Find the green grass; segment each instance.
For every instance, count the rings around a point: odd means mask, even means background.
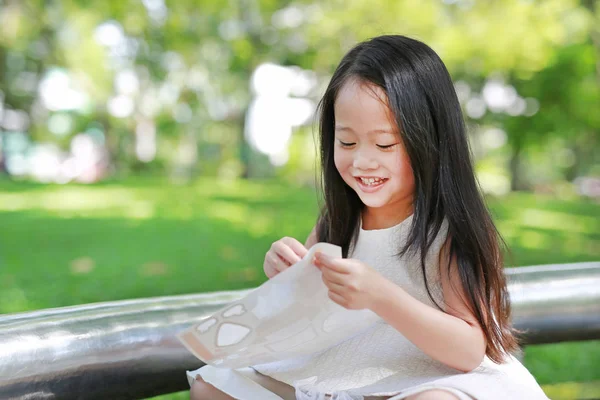
[[[99,301],[233,289],[256,286],[266,279],[262,273],[262,259],[271,242],[277,240],[281,232],[298,237],[306,237],[315,218],[316,202],[312,192],[283,186],[276,183],[250,184],[243,183],[219,184],[213,181],[202,181],[192,186],[171,186],[160,184],[140,184],[91,186],[12,186],[5,184],[0,188],[0,266],[0,312],[5,313]]]
[[[122,183],[106,183],[90,186],[73,185],[63,186],[0,181],[0,314],[102,301],[255,287],[265,280],[262,270],[263,257],[270,244],[282,236],[291,236],[303,241],[314,224],[318,207],[314,191],[274,182],[220,182],[211,179],[201,180],[189,185],[175,186],[162,181],[138,180]],[[490,199],[490,205],[500,230],[512,250],[511,266],[600,260],[600,205],[586,200],[560,200],[530,194],[516,193],[500,199]],[[600,341],[531,346],[525,351],[525,364],[541,384],[600,381]],[[187,398],[186,394],[177,394],[167,398]]]

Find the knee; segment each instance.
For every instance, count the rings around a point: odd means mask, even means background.
[[[205,382],[198,376],[193,382],[191,386],[190,393],[190,400],[200,400],[205,399],[207,398],[205,394],[206,394],[208,384]]]
[[[410,396],[405,399],[407,400],[460,400],[457,396],[448,391],[444,390],[436,389],[428,390]]]
[[[220,399],[224,394],[213,386],[207,383],[198,375],[194,381],[191,387],[190,394],[190,400],[205,400]]]

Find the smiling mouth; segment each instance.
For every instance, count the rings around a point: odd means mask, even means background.
[[[355,177],[358,183],[362,185],[367,187],[374,188],[380,186],[385,183],[388,179],[389,178],[368,177]]]

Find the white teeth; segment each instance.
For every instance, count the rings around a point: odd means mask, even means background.
[[[363,182],[362,183],[368,186],[373,186],[371,185],[379,184],[383,182],[383,179],[379,178],[364,178],[360,177],[359,179]]]

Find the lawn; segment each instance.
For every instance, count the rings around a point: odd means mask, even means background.
[[[303,242],[314,223],[318,207],[314,191],[271,181],[255,182],[201,180],[188,185],[172,185],[163,181],[138,179],[124,183],[107,183],[89,186],[72,185],[62,186],[0,181],[0,314],[102,301],[255,287],[265,280],[262,270],[263,257],[270,244],[282,236],[294,236]],[[518,193],[489,201],[499,228],[512,250],[511,266],[600,260],[600,204],[579,199],[559,200],[530,194]],[[565,382],[600,382],[600,341],[578,343],[532,346],[525,351],[525,364],[542,384]]]

